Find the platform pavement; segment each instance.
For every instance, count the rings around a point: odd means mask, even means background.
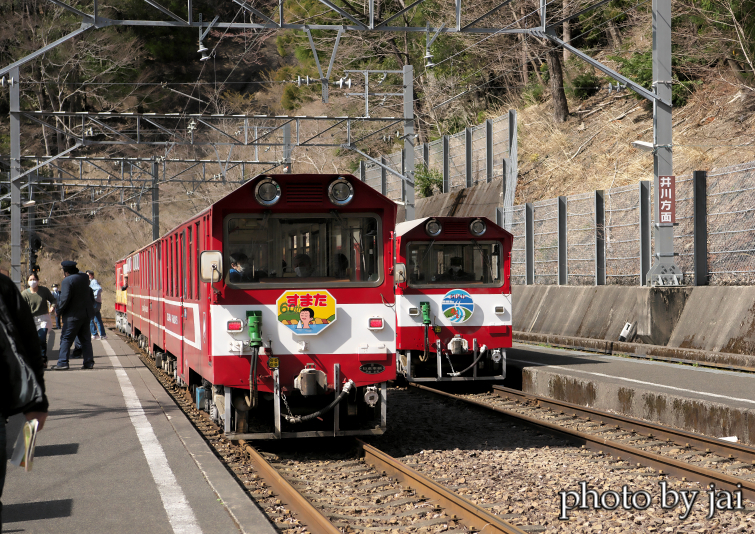
[[[515,343],[513,348],[507,351],[507,373],[510,379],[521,374],[521,390],[603,410],[609,410],[629,416],[655,421],[715,437],[737,436],[741,443],[755,445],[755,374],[721,370],[576,351]]]
[[[215,455],[158,382],[125,342],[112,332],[106,340],[94,340],[95,366],[94,370],[80,370],[82,359],[72,359],[69,371],[46,371],[45,378],[50,410],[45,427],[38,435],[36,458],[31,473],[9,464],[3,496],[3,532],[72,534],[181,533],[245,533],[264,534],[277,532]],[[16,415],[8,425],[8,441],[13,442],[23,419]],[[56,362],[58,342],[50,340],[49,360]]]

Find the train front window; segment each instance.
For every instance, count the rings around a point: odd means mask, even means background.
[[[372,284],[382,280],[382,251],[380,245],[379,218],[375,216],[338,216],[334,214],[309,217],[290,215],[278,215],[266,217],[242,215],[227,217],[225,232],[225,279],[228,284],[244,287],[250,284],[316,284],[320,285],[343,284]]]
[[[407,249],[408,262],[407,269],[409,286],[442,286],[457,287],[465,285],[486,286],[500,286],[502,282],[500,252],[502,244],[495,242],[450,242],[409,242]]]

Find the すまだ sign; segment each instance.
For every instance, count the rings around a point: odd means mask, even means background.
[[[336,300],[329,292],[321,290],[290,290],[285,292],[276,300],[276,305],[278,321],[297,335],[316,335],[336,321]]]

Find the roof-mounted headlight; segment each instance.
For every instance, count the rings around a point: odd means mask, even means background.
[[[479,237],[485,233],[486,229],[486,225],[484,221],[480,219],[475,219],[470,223],[469,228],[470,232],[474,235]]]
[[[328,196],[332,203],[338,206],[343,206],[349,203],[353,199],[354,193],[353,187],[349,181],[344,178],[340,177],[329,185],[328,190]]]
[[[277,203],[281,197],[281,189],[278,183],[274,180],[270,178],[263,178],[257,185],[255,189],[255,197],[258,203],[264,206],[271,206]]]
[[[425,225],[425,229],[427,234],[432,237],[437,237],[442,231],[442,225],[435,219],[429,219]]]

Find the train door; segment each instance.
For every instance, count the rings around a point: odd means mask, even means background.
[[[165,259],[165,239],[161,239],[156,246],[156,281],[155,302],[156,316],[155,320],[157,333],[155,338],[157,346],[161,351],[165,351],[165,338],[164,321],[165,313],[164,309],[165,287],[165,277],[166,271],[164,257]]]
[[[199,305],[198,268],[200,224],[197,220],[188,225],[185,231],[186,245],[184,257],[185,286],[184,290],[183,353],[183,361],[179,367],[180,373],[184,380],[188,380],[188,372],[190,363],[196,361],[199,355]]]
[[[149,256],[148,278],[149,294],[149,328],[150,350],[153,350],[160,345],[159,312],[157,302],[158,297],[157,284],[157,275],[158,251],[159,247],[155,244],[150,247]]]
[[[180,303],[179,332],[181,342],[179,352],[175,353],[177,360],[177,369],[184,369],[185,365],[184,361],[186,348],[185,333],[185,327],[188,316],[188,308],[185,306],[189,287],[188,280],[191,269],[188,268],[187,255],[187,230],[186,228],[178,234],[179,245],[178,249],[179,259],[179,299]]]
[[[168,237],[168,255],[167,259],[168,271],[168,290],[165,304],[165,350],[178,360],[182,353],[182,341],[181,337],[183,318],[183,308],[181,300],[181,281],[182,273],[180,257],[180,233],[175,233]]]

